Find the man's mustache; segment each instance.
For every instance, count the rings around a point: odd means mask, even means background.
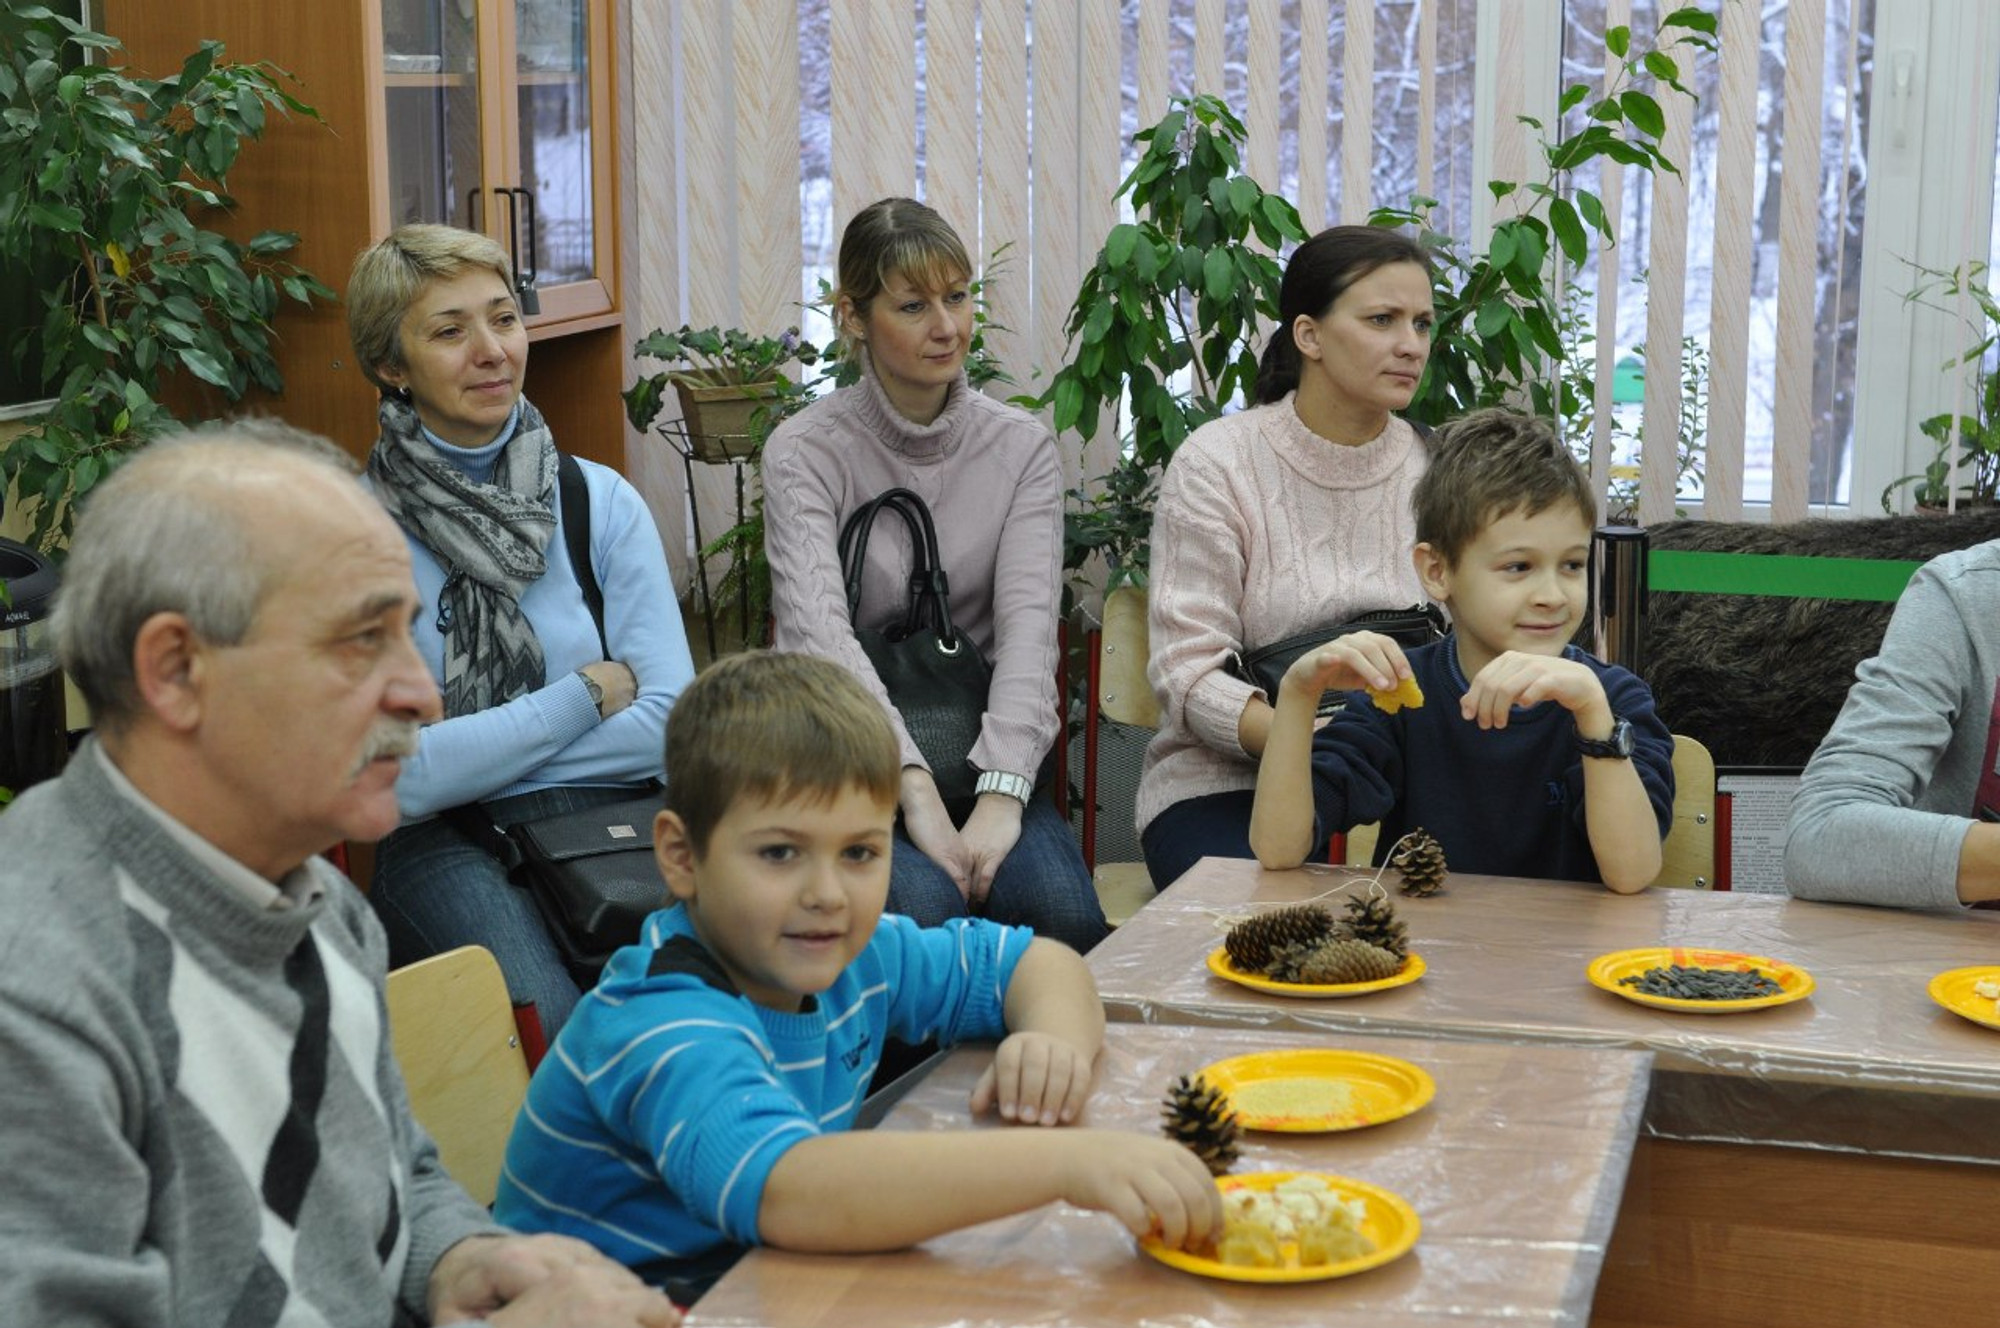
[[[377,722],[370,730],[355,771],[356,775],[374,760],[386,758],[406,758],[414,755],[418,749],[419,723],[408,720],[385,719]]]

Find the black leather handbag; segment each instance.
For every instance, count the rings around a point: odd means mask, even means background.
[[[520,854],[514,873],[534,899],[570,969],[595,973],[618,947],[636,942],[646,916],[670,903],[653,851],[652,827],[662,802],[657,791],[631,799],[520,823],[506,832]]]
[[[928,764],[941,797],[955,815],[973,802],[978,771],[966,759],[980,736],[992,670],[975,644],[952,625],[947,577],[939,557],[936,535],[929,510],[917,493],[896,487],[863,504],[844,523],[838,543],[850,620],[858,611],[868,542],[878,513],[892,511],[907,526],[912,552],[909,600],[902,623],[882,631],[855,625],[855,637],[877,673],[910,736]]]
[[[1281,681],[1292,665],[1303,655],[1339,637],[1358,631],[1370,631],[1391,637],[1407,650],[1442,639],[1447,627],[1442,613],[1435,604],[1423,603],[1406,608],[1371,611],[1329,627],[1310,630],[1237,655],[1232,661],[1231,673],[1264,690],[1268,700],[1275,704]],[[1323,716],[1337,712],[1344,704],[1345,694],[1333,690],[1323,695],[1317,712]]]

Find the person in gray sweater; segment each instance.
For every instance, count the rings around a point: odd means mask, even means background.
[[[1936,557],[1919,569],[1900,598],[1878,655],[1860,664],[1845,704],[1806,768],[1792,809],[1785,853],[1786,888],[1797,898],[1915,908],[1948,908],[2000,898],[2000,774],[1995,768],[2000,739],[2000,540]]]
[[[395,826],[398,766],[440,701],[408,630],[418,604],[405,542],[332,444],[271,424],[233,424],[155,444],[96,490],[78,526],[54,619],[58,648],[98,727],[59,778],[26,791],[0,818],[0,1229],[0,1322],[9,1325],[366,1325],[482,1321],[495,1325],[672,1325],[672,1304],[580,1242],[506,1233],[443,1172],[435,1148],[412,1116],[392,1051],[382,994],[386,942],[363,898],[319,853],[344,838],[373,839]]]

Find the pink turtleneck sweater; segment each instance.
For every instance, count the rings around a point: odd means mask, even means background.
[[[1163,481],[1151,531],[1149,679],[1162,707],[1161,728],[1148,747],[1135,811],[1140,830],[1177,801],[1255,786],[1257,765],[1238,743],[1238,721],[1247,702],[1262,692],[1225,670],[1232,655],[1376,609],[1411,606],[1425,599],[1411,559],[1416,537],[1410,495],[1427,462],[1426,451],[1410,424],[1393,416],[1382,434],[1362,446],[1335,445],[1304,426],[1289,394],[1284,400],[1214,420],[1193,433],[1177,451]]]
[[[1052,435],[1036,418],[973,390],[963,377],[950,387],[944,411],[928,426],[915,425],[895,411],[871,373],[822,399],[779,425],[766,444],[763,461],[767,556],[771,567],[777,647],[820,655],[844,664],[891,710],[906,765],[925,765],[852,632],[838,557],[838,531],[854,509],[891,487],[905,487],[919,494],[931,511],[948,577],[951,618],[980,648],[994,670],[980,738],[968,758],[974,767],[1034,777],[1057,732],[1056,668],[1062,533],[1061,473]],[[862,625],[879,628],[901,621],[907,606],[911,550],[902,520],[886,513],[877,519],[867,554],[859,612]]]

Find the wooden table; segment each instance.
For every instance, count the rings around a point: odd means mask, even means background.
[[[1252,863],[1208,859],[1141,911],[1089,957],[1112,1019],[1314,1032],[1343,1038],[1366,1032],[1545,1045],[1652,1050],[1655,1064],[1645,1128],[1592,1321],[1600,1324],[1811,1325],[1815,1326],[1990,1323],[2000,1294],[2000,1258],[1988,1219],[2000,1190],[2000,1036],[1935,1006],[1925,992],[1930,977],[1944,969],[2000,960],[2000,913],[1929,914],[1672,889],[1621,898],[1592,885],[1453,875],[1442,896],[1395,901],[1428,972],[1415,984],[1350,1000],[1307,1000],[1263,994],[1212,977],[1203,964],[1227,924],[1261,904],[1293,902],[1364,884],[1373,873],[1330,866],[1269,874]],[[1657,945],[1705,946],[1765,954],[1808,969],[1818,985],[1808,1001],[1732,1016],[1679,1015],[1637,1005],[1587,985],[1588,960],[1609,951]]]
[[[915,1250],[882,1255],[830,1256],[756,1250],[693,1308],[690,1328],[1000,1328],[1004,1325],[1253,1325],[1257,1327],[1580,1324],[1586,1321],[1640,1121],[1650,1056],[1635,1052],[1584,1053],[1556,1048],[1355,1037],[1341,1045],[1410,1059],[1431,1073],[1439,1088],[1432,1104],[1405,1119],[1340,1134],[1251,1134],[1235,1170],[1322,1170],[1363,1179],[1401,1194],[1419,1213],[1424,1230],[1411,1254],[1362,1275],[1314,1283],[1266,1287],[1216,1281],[1167,1268],[1139,1253],[1124,1228],[1107,1215],[1054,1205],[931,1240]],[[1159,1104],[1173,1078],[1230,1055],[1329,1043],[1325,1037],[1211,1028],[1113,1027],[1086,1125],[1150,1132],[1158,1128]],[[991,1055],[990,1047],[952,1051],[891,1110],[879,1129],[1019,1129],[967,1118],[966,1098]]]

